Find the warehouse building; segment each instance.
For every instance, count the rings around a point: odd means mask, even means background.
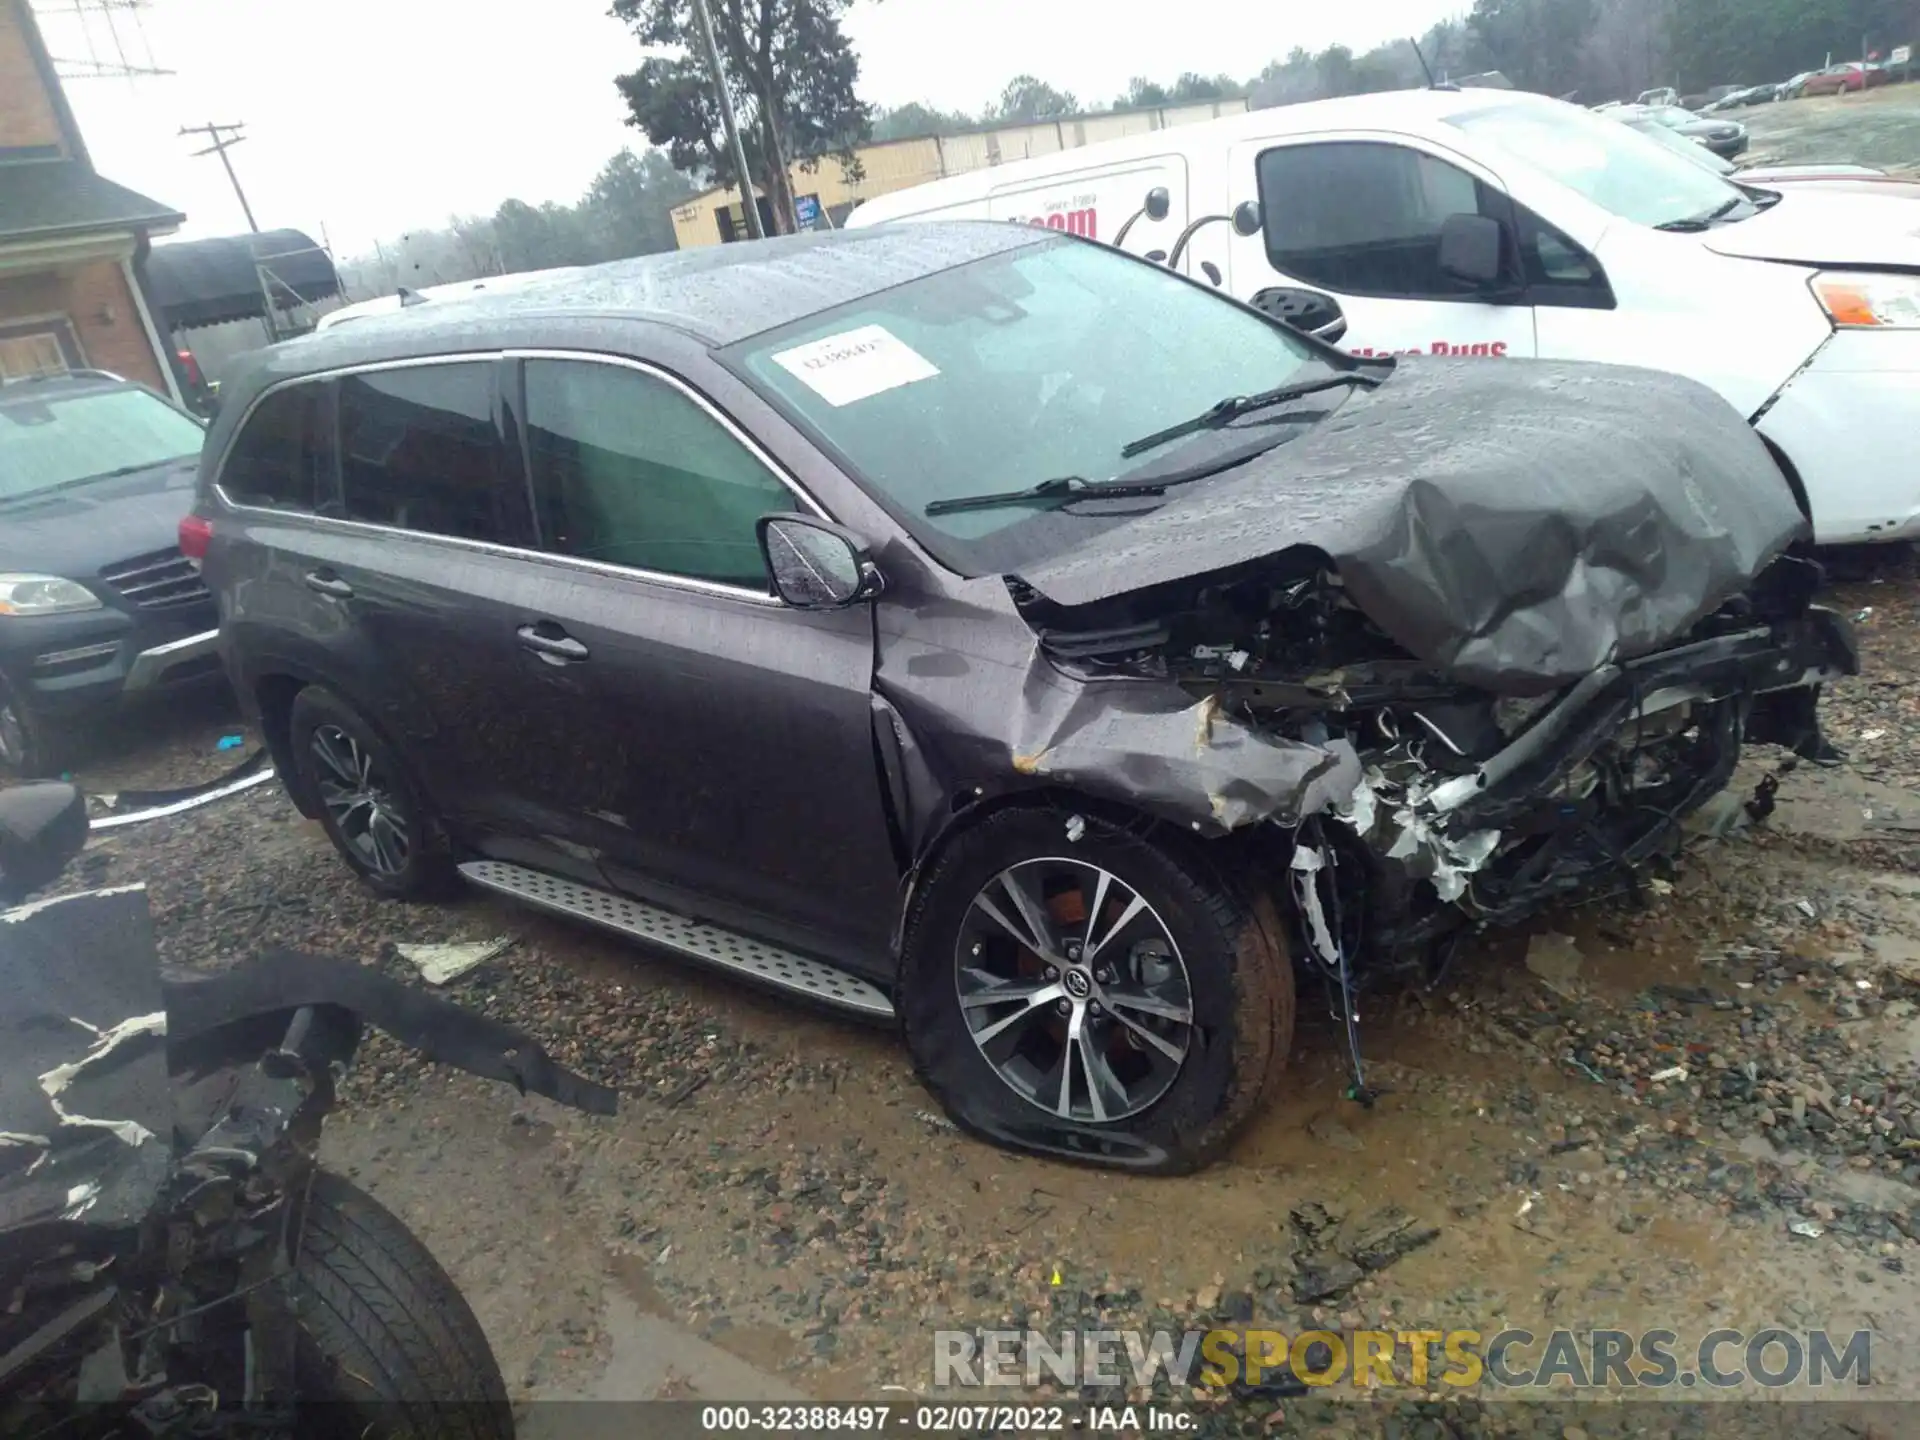
[[[859,202],[960,173],[1246,111],[1245,99],[1223,99],[1183,104],[1073,116],[1028,123],[991,126],[955,134],[873,143],[855,148],[863,178],[850,184],[834,157],[822,158],[811,174],[796,164],[790,173],[802,227],[836,229]],[[738,190],[723,187],[700,194],[673,211],[677,246],[686,249],[749,238]],[[760,206],[767,230],[767,202],[762,196]]]

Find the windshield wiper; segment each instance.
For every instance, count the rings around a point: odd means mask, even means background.
[[[1669,232],[1695,232],[1707,230],[1714,223],[1724,218],[1740,205],[1748,201],[1748,197],[1744,193],[1738,194],[1703,215],[1664,222],[1652,228]]]
[[[1178,438],[1207,429],[1222,427],[1235,419],[1258,410],[1328,390],[1353,385],[1376,386],[1383,377],[1356,371],[1344,371],[1314,380],[1284,385],[1267,391],[1223,399],[1199,414],[1128,443],[1122,448],[1121,455],[1129,459]]]
[[[924,507],[924,514],[931,516],[1014,504],[1065,503],[1080,499],[1125,498],[1162,495],[1168,488],[1207,478],[1252,460],[1284,443],[1283,438],[1264,435],[1255,443],[1239,445],[1188,465],[1154,471],[1152,466],[1137,467],[1134,473],[1151,472],[1137,478],[1117,477],[1099,482],[1080,476],[1053,477],[1023,489],[933,500]]]
[[[1023,489],[933,500],[924,507],[924,514],[933,516],[1013,504],[1064,501],[1089,496],[1110,497],[1148,496],[1162,494],[1169,483],[1179,483],[1179,479],[1144,481],[1092,481],[1080,476],[1065,476],[1046,479]]]

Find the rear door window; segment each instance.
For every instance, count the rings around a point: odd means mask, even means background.
[[[329,412],[329,387],[322,381],[294,385],[267,395],[255,408],[231,446],[219,477],[219,488],[236,504],[313,514],[331,499],[333,452]]]
[[[492,361],[464,361],[352,374],[339,380],[339,442],[341,465],[340,518],[424,533],[473,540],[512,544],[517,539],[502,488],[502,446],[495,417],[497,367]]]
[[[525,420],[536,511],[544,547],[557,553],[674,577],[767,591],[769,583],[754,524],[761,515],[795,509],[794,494],[708,410],[666,381],[627,367],[589,361],[533,359],[525,362]]]

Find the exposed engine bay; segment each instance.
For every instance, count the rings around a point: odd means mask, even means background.
[[[1345,741],[1359,757],[1362,777],[1349,796],[1286,831],[1283,850],[1299,951],[1325,971],[1350,1018],[1353,991],[1371,978],[1439,967],[1463,931],[1517,921],[1560,897],[1638,892],[1648,868],[1678,851],[1681,821],[1728,784],[1744,743],[1779,744],[1808,759],[1827,756],[1814,713],[1821,682],[1856,670],[1852,639],[1840,617],[1808,604],[1821,579],[1818,565],[1795,553],[1779,557],[1747,591],[1715,609],[1670,647],[1611,665],[1545,693],[1501,693],[1461,682],[1407,654],[1360,610],[1325,557],[1296,552],[1180,586],[1163,586],[1066,613],[1029,593],[1022,605],[1053,662],[1084,678],[1125,675],[1169,681],[1269,736],[1323,747]]]

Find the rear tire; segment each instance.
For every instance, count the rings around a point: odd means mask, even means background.
[[[442,835],[429,812],[421,788],[379,730],[341,697],[321,686],[299,690],[289,711],[288,744],[299,782],[318,807],[323,825],[339,854],[370,888],[390,899],[442,897],[454,889],[455,872]]]
[[[504,1380],[475,1315],[454,1283],[418,1238],[398,1219],[350,1181],[321,1169],[313,1177],[290,1295],[296,1327],[295,1376],[304,1411],[328,1432],[376,1440],[389,1436],[428,1436],[456,1440],[513,1440],[514,1424]]]
[[[919,1077],[961,1128],[990,1142],[1042,1154],[1160,1174],[1191,1173],[1214,1160],[1273,1092],[1289,1055],[1294,1021],[1294,977],[1282,932],[1270,904],[1250,905],[1224,881],[1203,845],[1165,831],[1146,837],[1102,820],[1043,809],[1009,809],[956,837],[922,877],[908,921],[898,999],[905,1039]],[[1047,953],[1018,939],[1037,914],[1054,932]],[[1017,896],[1005,888],[1008,875],[1027,893]]]

